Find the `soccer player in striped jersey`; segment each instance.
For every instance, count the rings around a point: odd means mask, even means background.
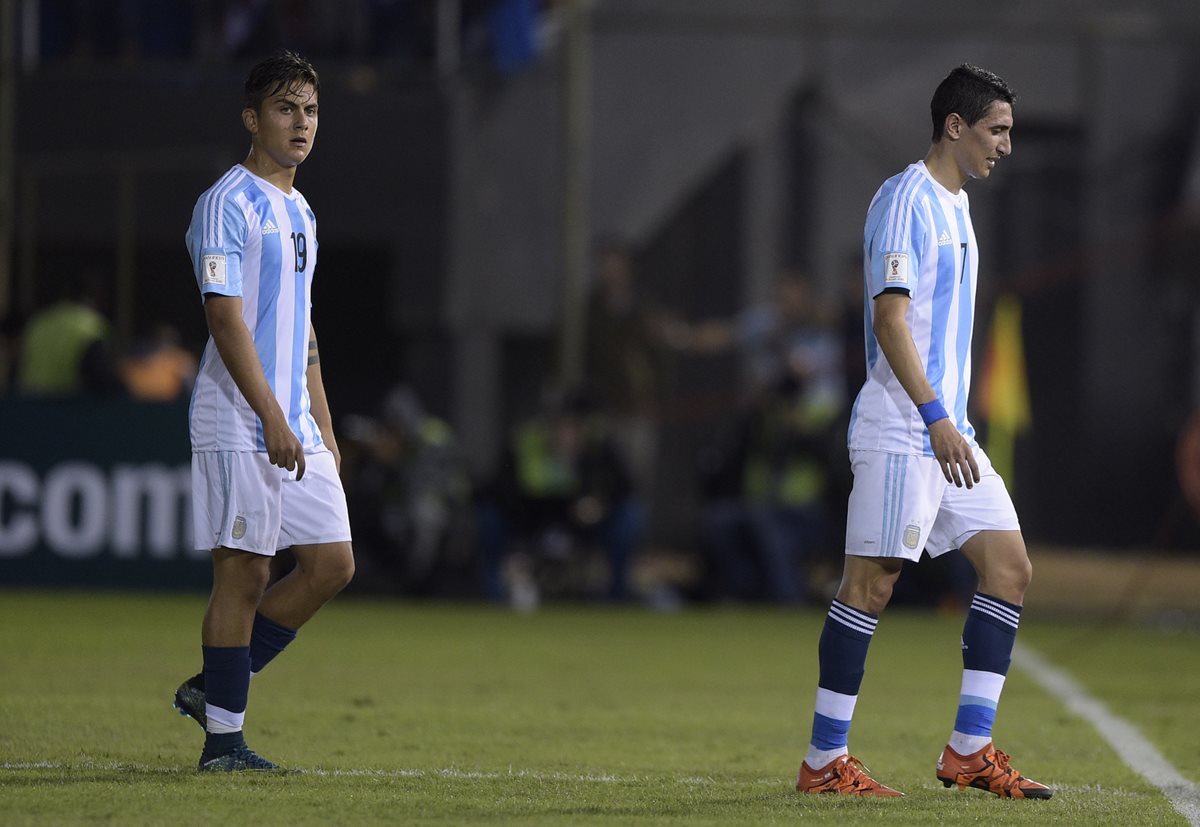
[[[295,638],[297,629],[350,581],[354,568],[345,495],[339,477],[340,456],[323,387],[316,334],[310,319],[311,285],[318,252],[314,214],[294,184],[296,170],[312,150],[318,123],[319,78],[313,66],[294,53],[280,52],[254,66],[246,81],[242,122],[252,138],[249,154],[198,199],[186,238],[210,333],[194,388],[189,414],[192,451],[193,516],[196,548],[212,550],[213,589],[202,627],[203,672],[178,687],[174,705],[203,725],[207,736],[198,767],[203,771],[271,770],[277,767],[248,748],[242,733],[250,679]],[[271,559],[278,549],[291,547],[297,565],[268,589]]]
[[[848,751],[847,738],[872,636],[905,560],[918,561],[923,549],[933,557],[957,547],[976,570],[979,584],[962,632],[963,675],[956,720],[935,772],[945,786],[976,787],[1006,798],[1050,798],[1050,788],[1021,776],[991,741],[992,724],[1009,663],[1031,568],[1011,498],[977,442],[967,414],[978,256],[964,184],[988,177],[998,161],[1010,154],[1015,95],[1002,79],[975,66],[961,65],[944,78],[932,97],[933,138],[927,156],[884,183],[869,206],[864,235],[865,330],[868,376],[854,404],[848,438],[854,481],[849,501],[844,574],[819,641],[819,678],[811,741],[795,786],[800,792],[885,796],[902,794],[874,780]]]

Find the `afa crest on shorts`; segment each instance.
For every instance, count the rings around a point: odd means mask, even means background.
[[[910,524],[905,529],[902,536],[902,542],[904,546],[912,550],[916,550],[920,537],[920,530],[919,526]]]

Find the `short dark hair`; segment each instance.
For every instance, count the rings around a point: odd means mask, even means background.
[[[980,120],[988,111],[995,101],[1004,101],[1011,105],[1015,103],[1017,96],[1004,80],[992,72],[970,64],[962,64],[954,69],[937,87],[930,104],[933,127],[932,142],[938,142],[942,137],[946,118],[953,113],[958,113],[970,127]]]
[[[260,61],[250,70],[244,85],[244,107],[258,110],[264,100],[284,90],[291,91],[296,90],[307,84],[311,85],[315,94],[319,94],[320,85],[318,75],[311,63],[297,53],[287,50],[281,50]]]

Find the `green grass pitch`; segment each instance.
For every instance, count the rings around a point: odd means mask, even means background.
[[[250,746],[294,771],[277,775],[202,776],[194,770],[202,738],[198,727],[169,708],[174,687],[198,668],[202,596],[0,591],[0,820],[5,824],[546,824],[953,824],[1000,821],[1006,824],[1186,824],[1159,792],[1129,770],[1091,728],[1014,667],[999,711],[996,740],[1023,772],[1058,789],[1051,802],[1002,801],[977,791],[944,791],[932,768],[952,723],[960,673],[959,618],[893,610],[884,615],[873,644],[850,745],[881,780],[908,793],[902,800],[865,800],[798,796],[791,786],[808,737],[822,611],[694,610],[664,616],[637,609],[553,607],[529,617],[481,606],[423,605],[344,599],[326,607],[285,655],[253,681],[246,727]],[[1187,778],[1200,779],[1193,723],[1200,690],[1200,634],[1116,625],[1088,626],[1028,617],[1020,639],[1067,670],[1115,712],[1133,721]]]

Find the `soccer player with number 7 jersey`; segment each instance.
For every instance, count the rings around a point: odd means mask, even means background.
[[[818,647],[820,668],[811,740],[795,786],[801,792],[895,797],[902,793],[875,780],[848,750],[848,734],[864,672],[868,647],[904,562],[959,548],[978,574],[978,586],[962,631],[963,674],[957,712],[948,741],[936,763],[936,776],[945,786],[974,787],[1004,798],[1050,798],[1053,790],[1020,774],[991,742],[992,724],[1009,665],[1031,569],[1014,506],[1003,482],[976,441],[967,413],[978,255],[964,184],[969,180],[987,178],[997,162],[1010,154],[1015,96],[1003,79],[965,63],[952,71],[936,89],[931,102],[933,137],[927,156],[883,183],[869,206],[864,235],[865,333],[868,375],[853,407],[848,439],[854,481],[849,500],[843,579],[828,613]],[[904,698],[891,698],[896,714],[903,714]]]
[[[318,123],[319,78],[313,66],[293,52],[280,52],[254,65],[245,83],[242,122],[252,138],[249,154],[199,197],[186,238],[210,333],[194,388],[189,413],[192,462],[193,514],[196,548],[212,550],[213,589],[202,627],[202,671],[176,689],[175,707],[203,726],[206,736],[199,763],[200,771],[275,770],[278,766],[248,748],[242,733],[251,678],[293,641],[299,628],[350,581],[354,567],[346,499],[339,477],[340,457],[323,385],[316,334],[310,318],[312,280],[318,253],[315,217],[303,195],[293,187],[296,170],[312,150]],[[278,550],[290,547],[297,563],[291,572],[268,588],[271,559]]]

